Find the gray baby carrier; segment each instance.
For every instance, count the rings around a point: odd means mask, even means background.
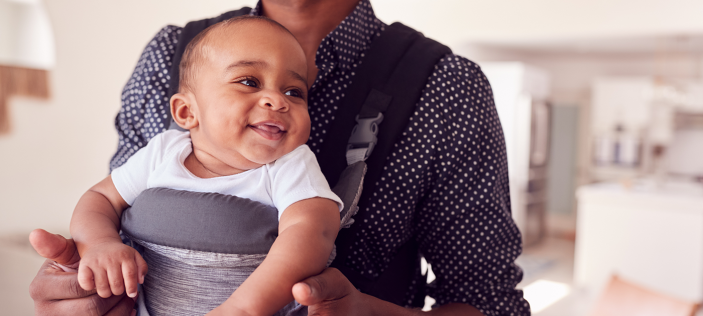
[[[374,189],[388,155],[405,128],[429,76],[440,59],[451,52],[448,48],[399,23],[393,23],[375,40],[356,70],[355,77],[336,115],[335,121],[317,158],[324,175],[344,204],[341,216],[342,228],[335,243],[336,249],[330,258],[331,265],[339,269],[360,291],[399,305],[405,305],[404,296],[419,268],[420,257],[417,244],[412,240],[400,248],[385,271],[375,278],[360,274],[344,264],[351,245],[361,231],[353,223],[352,215],[358,220],[366,219],[365,206]],[[277,209],[246,199],[214,193],[200,193],[156,188],[144,191],[122,215],[122,232],[132,245],[140,251],[149,265],[149,270],[140,300],[140,311],[148,311],[151,316],[166,315],[203,315],[225,301],[243,281],[263,260],[277,236],[278,226]],[[173,61],[169,95],[177,93],[180,61],[187,44],[199,33],[211,25],[239,15],[248,14],[251,9],[246,7],[214,18],[188,23],[182,31]],[[293,302],[275,315],[307,315],[307,309]],[[158,303],[143,304],[150,296],[159,297]],[[412,305],[422,306],[424,296]],[[378,133],[381,121],[383,133]]]

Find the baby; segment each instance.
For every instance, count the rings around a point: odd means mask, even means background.
[[[81,257],[78,275],[79,284],[86,290],[96,289],[101,298],[125,293],[134,298],[147,272],[147,264],[135,249],[122,243],[119,233],[122,211],[131,206],[141,192],[158,186],[188,191],[230,194],[275,206],[279,212],[278,235],[263,261],[246,280],[223,302],[207,315],[272,315],[291,302],[293,285],[324,270],[339,230],[341,201],[329,188],[310,149],[305,144],[311,131],[307,105],[307,64],[303,50],[292,34],[276,22],[260,17],[244,16],[218,23],[199,34],[187,47],[180,65],[180,90],[170,100],[172,118],[188,132],[169,130],[157,136],[123,165],[84,194],[75,209],[71,223],[71,232]],[[149,309],[152,315],[168,313]],[[160,299],[147,293],[147,300]],[[267,187],[255,187],[262,183]]]

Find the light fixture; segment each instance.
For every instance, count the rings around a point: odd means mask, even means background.
[[[8,109],[8,101],[11,96],[16,95],[43,98],[49,98],[48,71],[55,65],[55,48],[53,34],[47,13],[41,0],[0,0],[0,135],[10,131],[10,123]]]

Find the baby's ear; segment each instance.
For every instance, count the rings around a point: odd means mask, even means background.
[[[191,93],[180,93],[180,92],[173,95],[170,100],[171,115],[176,123],[181,127],[188,130],[198,126],[198,119],[195,113],[195,99]]]

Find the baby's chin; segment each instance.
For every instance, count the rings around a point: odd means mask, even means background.
[[[261,165],[265,165],[274,162],[292,151],[299,146],[297,146],[289,150],[285,149],[273,148],[255,148],[248,156],[248,160],[256,164]]]

